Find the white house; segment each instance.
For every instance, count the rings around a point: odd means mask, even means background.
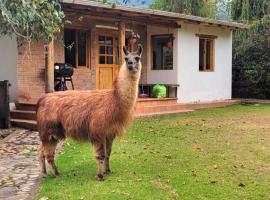
[[[123,59],[119,50],[124,45],[130,45],[131,50],[136,48],[136,43],[133,47],[129,41],[135,33],[141,35],[137,43],[142,43],[144,47],[142,58],[143,69],[140,84],[140,88],[146,89],[155,84],[164,84],[172,90],[168,93],[168,97],[176,97],[178,103],[190,103],[231,99],[232,79],[232,32],[237,29],[248,29],[247,25],[233,22],[216,20],[169,12],[131,7],[118,6],[114,7],[110,5],[90,1],[76,0],[63,0],[62,7],[68,21],[73,23],[65,23],[62,33],[63,41],[56,41],[54,51],[54,62],[69,63],[74,67],[73,81],[75,89],[107,89],[112,87],[114,79],[117,77],[117,73]],[[27,48],[23,46],[16,48],[14,39],[2,38],[0,42],[1,55],[0,80],[9,79],[12,83],[12,100],[21,103],[35,103],[39,97],[45,92],[45,62],[44,47],[46,43],[42,41],[33,43],[31,47],[31,57],[26,56]],[[71,51],[64,47],[74,43]]]

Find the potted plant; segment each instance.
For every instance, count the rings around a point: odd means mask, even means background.
[[[128,40],[130,46],[131,45],[132,46],[136,44],[138,40],[139,38],[140,40],[140,35],[136,33],[132,32]]]
[[[176,38],[171,34],[168,40],[165,45],[167,48],[172,48],[173,46],[173,40]]]
[[[154,85],[154,86],[152,90],[152,97],[157,98],[166,98],[167,91],[165,85],[158,84]]]

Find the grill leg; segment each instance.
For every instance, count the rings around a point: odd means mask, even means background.
[[[73,84],[72,77],[70,77],[71,84],[72,86],[73,91],[74,89],[74,85]]]

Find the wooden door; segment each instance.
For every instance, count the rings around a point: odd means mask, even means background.
[[[96,71],[97,69],[96,77],[97,89],[110,89],[113,87],[113,83],[116,78],[118,74],[119,68],[119,55],[117,37],[117,32],[110,30],[97,30],[96,57],[97,66]]]

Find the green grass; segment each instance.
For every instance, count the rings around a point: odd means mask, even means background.
[[[96,162],[93,158],[90,144],[81,144],[71,141],[65,143],[63,153],[57,158],[57,165],[62,176],[55,178],[49,176],[45,178],[38,194],[37,199],[45,196],[52,200],[79,199],[100,199],[104,200],[127,199],[163,199],[219,199],[268,199],[270,195],[270,187],[269,183],[270,177],[270,105],[248,104],[216,109],[210,109],[186,113],[140,119],[135,120],[133,125],[125,136],[114,143],[111,159],[112,174],[105,177],[105,182],[97,182],[95,178],[97,167]]]

